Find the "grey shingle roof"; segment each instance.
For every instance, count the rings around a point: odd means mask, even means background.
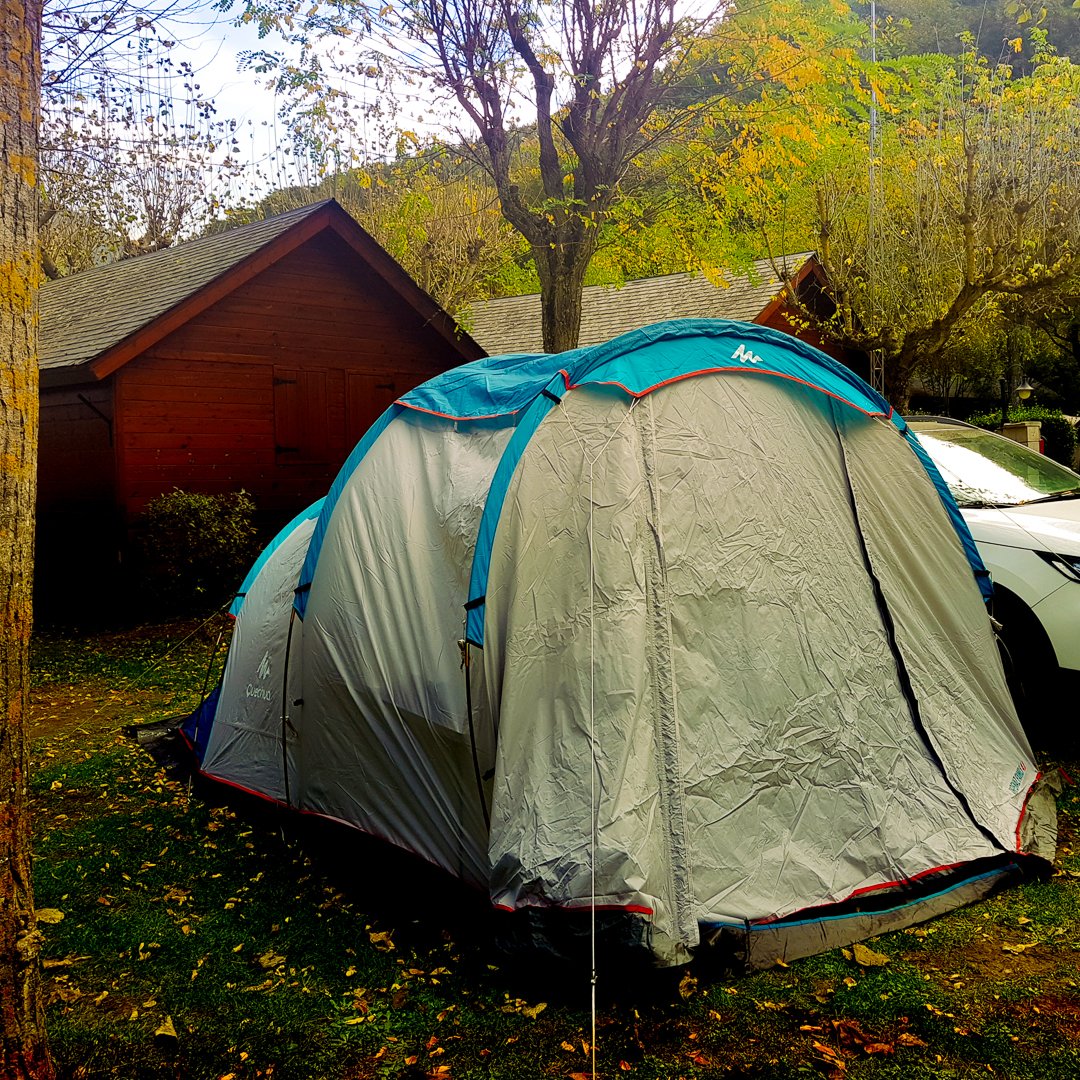
[[[622,333],[663,320],[679,318],[721,318],[751,321],[777,296],[781,283],[767,258],[754,263],[749,275],[727,274],[728,287],[716,286],[702,275],[685,273],[628,281],[622,286],[587,286],[584,290],[579,346],[591,345],[606,341]],[[471,336],[491,355],[519,352],[526,353],[543,352],[539,294],[533,294],[473,302]],[[806,252],[785,256],[789,272],[801,266],[811,253]]]
[[[75,366],[88,362],[127,338],[326,205],[325,201],[244,226],[214,234],[153,253],[96,268],[44,284],[40,292],[40,367],[44,370]]]

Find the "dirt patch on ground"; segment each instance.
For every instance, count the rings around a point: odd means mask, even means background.
[[[1029,948],[1030,940],[1010,942],[1001,939],[979,938],[954,951],[950,963],[964,965],[981,979],[1025,979],[1050,973],[1060,966],[1061,958],[1053,949],[1036,944]],[[1012,949],[1024,949],[1018,952],[1008,951]]]
[[[102,679],[84,678],[75,686],[49,686],[32,689],[30,696],[28,735],[31,740],[54,735],[60,732],[82,729],[90,731],[116,729],[144,718],[149,710],[160,703],[160,691],[153,689],[128,690],[123,695],[111,688]]]
[[[1080,1004],[1074,993],[1071,997],[1055,994],[1044,995],[1032,999],[1031,1004],[1032,1010],[1039,1015],[1051,1019],[1059,1031],[1072,1039],[1080,1039]]]
[[[1051,947],[1032,943],[1028,940],[1007,941],[1002,938],[981,936],[963,945],[951,947],[947,959],[940,955],[932,956],[917,952],[906,953],[904,958],[943,984],[954,986],[961,984],[1010,981],[1026,981],[1048,975],[1061,967],[1061,955]]]

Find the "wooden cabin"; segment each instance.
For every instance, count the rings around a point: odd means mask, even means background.
[[[71,577],[73,560],[105,572],[122,556],[126,540],[150,498],[176,488],[213,494],[243,488],[255,498],[260,523],[269,532],[326,492],[344,459],[371,422],[398,396],[436,373],[485,353],[336,202],[332,200],[45,284],[41,294],[41,418],[39,464],[39,557],[44,573]]]

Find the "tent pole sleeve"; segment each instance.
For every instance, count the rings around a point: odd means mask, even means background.
[[[653,402],[648,398],[644,409],[635,412],[644,484],[647,499],[645,529],[651,540],[644,545],[648,634],[652,688],[660,805],[665,827],[668,884],[675,943],[685,948],[687,958],[700,941],[699,929],[693,907],[693,862],[686,815],[677,689],[674,671],[674,652],[671,597],[664,534],[664,513],[661,501],[661,480]]]
[[[524,411],[501,457],[492,479],[480,523],[474,550],[466,614],[466,641],[482,649],[484,642],[485,603],[492,545],[510,482],[525,448],[542,421],[565,393],[565,380],[560,372],[553,378]]]
[[[283,786],[286,806],[292,807],[289,774],[288,751],[288,729],[290,725],[288,714],[288,676],[291,648],[292,635],[297,612],[295,607],[291,609],[284,656],[282,679],[281,704],[281,743]]]
[[[465,675],[466,703],[472,759],[479,800],[485,824],[485,828],[490,831],[490,814],[485,797],[483,787],[483,781],[480,767],[474,725],[471,686],[471,665],[470,646],[467,640],[461,643],[462,649],[462,664]]]

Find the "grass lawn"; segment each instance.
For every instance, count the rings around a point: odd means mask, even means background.
[[[347,831],[301,830],[295,820],[174,779],[119,729],[187,712],[198,702],[216,637],[216,626],[172,625],[90,637],[39,634],[36,640],[33,709],[36,897],[45,938],[45,980],[52,1047],[62,1077],[247,1078],[578,1078],[590,1076],[589,964],[541,968],[536,958],[509,960],[495,945],[499,925],[484,903],[452,882]],[[1080,789],[1068,786],[1060,797],[1060,844],[1054,874],[922,926],[874,939],[870,954],[834,952],[749,977],[711,971],[704,962],[678,972],[616,971],[601,953],[598,987],[597,1074],[606,1078],[782,1078],[814,1075],[851,1078],[997,1077],[1075,1080],[1080,1076],[1080,858],[1075,851]]]

